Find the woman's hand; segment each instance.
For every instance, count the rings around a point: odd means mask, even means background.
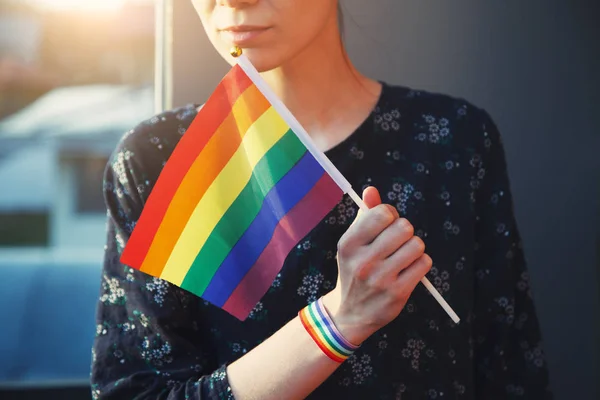
[[[323,297],[324,304],[337,327],[347,340],[358,345],[379,329],[386,325],[398,316],[417,284],[430,269],[432,264],[431,258],[426,254],[424,242],[414,234],[414,228],[406,219],[401,218],[394,207],[382,204],[378,191],[370,186],[363,192],[363,198],[369,210],[358,214],[357,218],[338,242],[338,281],[335,289]]]

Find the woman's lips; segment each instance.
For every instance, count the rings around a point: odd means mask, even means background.
[[[223,39],[235,45],[239,45],[241,46],[245,45],[250,44],[255,41],[264,33],[269,30],[269,28],[257,27],[233,27],[220,30],[220,34]]]

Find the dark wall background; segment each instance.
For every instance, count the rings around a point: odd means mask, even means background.
[[[362,71],[376,78],[416,88],[443,92],[465,98],[489,111],[503,133],[516,205],[516,212],[529,262],[556,398],[597,399],[600,395],[597,384],[600,374],[599,297],[600,169],[600,31],[598,24],[599,3],[592,0],[456,1],[341,0],[345,10],[346,39],[352,59]],[[176,106],[205,100],[227,69],[206,39],[199,21],[188,0],[174,0],[174,102]]]

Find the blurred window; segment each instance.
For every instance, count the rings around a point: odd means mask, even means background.
[[[104,169],[108,161],[108,157],[96,156],[89,156],[85,157],[78,157],[72,160],[75,168],[76,196],[75,208],[77,213],[85,214],[88,213],[100,213],[104,215],[105,207],[102,191]]]
[[[0,398],[9,397],[3,388],[26,388],[88,386],[92,343],[95,333],[95,306],[100,287],[104,244],[106,240],[106,214],[102,190],[103,172],[110,155],[123,134],[154,114],[155,5],[153,0],[0,0],[0,274],[0,304],[10,304],[10,309],[0,311]],[[43,398],[56,398],[52,393]]]

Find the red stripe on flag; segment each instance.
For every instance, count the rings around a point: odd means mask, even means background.
[[[186,174],[193,163],[213,134],[231,111],[233,105],[237,99],[252,83],[250,79],[237,64],[230,71],[223,79],[193,121],[171,155],[168,162],[163,169],[144,207],[144,211],[137,222],[136,227],[129,240],[134,246],[126,246],[121,257],[121,262],[133,268],[140,268],[152,243],[155,234],[161,223],[171,201]]]
[[[250,312],[265,294],[280,271],[286,258],[293,247],[315,227],[332,209],[341,200],[343,193],[339,187],[328,174],[324,174],[307,195],[288,213],[280,221],[275,230],[271,240],[254,265],[233,292],[222,308],[241,320],[245,320]]]

